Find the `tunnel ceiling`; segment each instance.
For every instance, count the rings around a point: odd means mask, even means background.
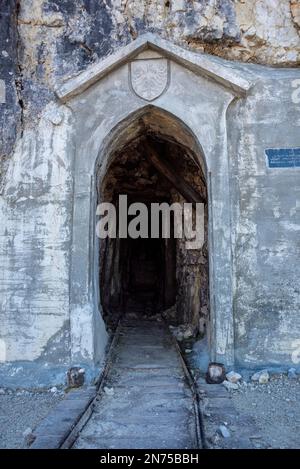
[[[122,159],[121,155],[128,150],[132,154],[134,149],[143,144],[146,138],[159,144],[163,144],[166,149],[169,142],[168,149],[174,151],[173,157],[168,157],[171,164],[180,165],[182,160],[186,160],[188,165],[193,164],[194,171],[200,172],[201,177],[204,183],[206,171],[205,163],[201,148],[199,143],[193,135],[180,120],[167,112],[152,106],[147,107],[121,123],[112,133],[109,139],[109,143],[103,150],[108,156],[106,164],[102,166],[98,172],[98,177],[99,183],[108,174],[108,170],[114,162]],[[175,159],[178,154],[178,147],[180,147],[180,158]],[[165,152],[163,158],[165,158],[167,153]]]

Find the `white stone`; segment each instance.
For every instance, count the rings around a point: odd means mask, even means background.
[[[113,396],[114,394],[114,390],[113,388],[105,387],[103,389],[106,394],[110,396]]]
[[[232,382],[230,383],[235,383],[239,382],[242,378],[242,376],[240,374],[233,371],[230,371],[230,372],[226,374],[226,377],[227,381]]]
[[[260,384],[264,384],[268,383],[270,377],[268,371],[266,370],[262,370],[252,375],[251,379],[253,382],[257,382]]]
[[[240,389],[239,388],[238,384],[230,382],[225,380],[225,382],[224,380],[222,384],[228,391],[232,391]]]
[[[184,0],[172,0],[171,5],[172,11],[176,12],[177,11],[185,11],[186,9],[186,1]]]
[[[218,431],[219,429],[219,433],[224,437],[222,438],[227,438],[231,437],[231,434],[227,427],[224,425],[220,425]]]
[[[31,428],[29,426],[23,433],[22,435],[27,446],[31,446],[30,445],[35,439],[35,435],[33,433]]]
[[[58,390],[55,386],[51,388],[50,391],[52,393],[57,393],[58,391]]]
[[[0,395],[4,395],[5,394],[5,390],[1,388],[0,389]]]

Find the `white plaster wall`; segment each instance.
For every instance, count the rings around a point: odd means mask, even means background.
[[[299,366],[300,360],[293,360],[300,349],[300,292],[299,288],[300,266],[300,168],[268,168],[265,152],[266,148],[287,148],[300,147],[300,108],[293,98],[295,89],[293,85],[300,72],[296,70],[274,71],[268,75],[268,70],[257,68],[262,74],[251,94],[246,101],[238,103],[232,112],[229,125],[230,131],[230,144],[229,149],[231,168],[232,205],[235,294],[235,352],[237,362],[243,366],[256,367],[260,365],[275,366]]]
[[[57,109],[51,104],[45,111],[39,123],[38,127],[24,132],[23,138],[19,140],[8,170],[4,192],[0,197],[0,266],[0,308],[1,338],[5,344],[7,361],[24,360],[35,360],[43,353],[47,354],[47,342],[61,331],[64,344],[57,344],[58,349],[65,347],[65,356],[58,358],[68,362],[68,331],[63,331],[69,320],[69,266],[70,220],[72,213],[70,202],[70,195],[72,178],[71,171],[72,163],[69,159],[67,149],[70,144],[69,131],[70,112],[66,108]],[[51,354],[55,355],[55,344],[52,344]]]

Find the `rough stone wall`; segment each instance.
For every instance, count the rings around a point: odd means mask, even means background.
[[[19,78],[20,71],[18,63],[18,47],[17,12],[15,0],[2,0],[0,10],[0,60],[0,80],[2,80],[4,96],[2,97],[0,107],[0,192],[1,192],[4,173],[7,167],[8,157],[11,153],[14,147],[17,131],[21,126],[22,104],[19,100],[20,85]]]
[[[147,31],[157,32],[163,37],[189,48],[244,62],[255,62],[272,65],[295,65],[299,63],[300,45],[300,5],[299,0],[125,0],[2,0],[0,13],[1,29],[0,41],[1,49],[1,77],[6,83],[6,105],[1,105],[2,142],[0,142],[0,175],[5,172],[7,158],[12,150],[17,130],[21,131],[24,125],[34,125],[42,109],[53,97],[55,84],[65,76],[72,75],[109,53]]]

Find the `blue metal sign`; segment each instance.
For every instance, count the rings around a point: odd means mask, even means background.
[[[268,166],[271,168],[291,168],[300,167],[300,147],[298,148],[278,148],[266,149],[265,152],[267,156],[268,160]]]

